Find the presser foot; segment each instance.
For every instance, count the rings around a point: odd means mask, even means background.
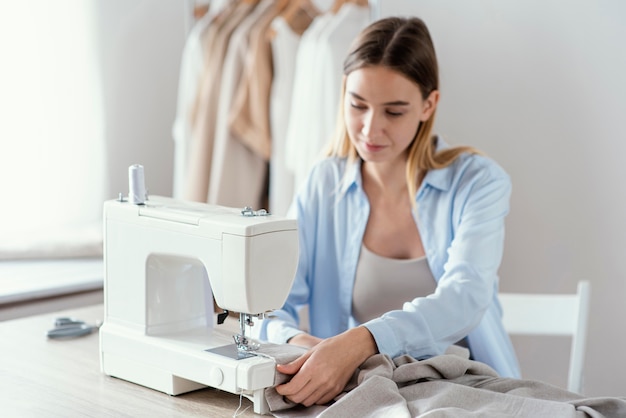
[[[233,336],[237,349],[242,352],[249,352],[258,350],[261,345],[257,342],[249,339],[246,335],[246,327],[250,327],[254,325],[252,318],[259,315],[250,314],[246,313],[240,313],[240,317],[239,321],[240,327],[240,333]]]
[[[248,339],[245,335],[238,334],[233,336],[237,350],[244,352],[249,352],[258,350],[260,347],[259,343]]]

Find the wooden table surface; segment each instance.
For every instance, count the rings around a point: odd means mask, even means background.
[[[0,322],[0,416],[5,417],[172,417],[233,417],[237,412],[237,417],[262,417],[253,413],[252,402],[246,398],[211,388],[204,389],[176,396],[172,396],[122,380],[105,375],[100,371],[99,356],[99,341],[97,332],[85,336],[67,340],[55,340],[46,338],[46,331],[53,327],[56,317],[71,316],[92,324],[103,319],[103,305],[94,306]]]

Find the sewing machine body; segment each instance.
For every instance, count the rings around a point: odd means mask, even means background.
[[[259,314],[279,308],[283,305],[292,284],[298,257],[297,225],[295,221],[271,216],[243,216],[240,210],[153,196],[142,206],[123,201],[107,201],[104,208],[105,316],[100,332],[101,365],[103,373],[174,395],[209,386],[237,394],[242,394],[253,400],[255,413],[268,413],[262,390],[274,383],[275,365],[274,360],[239,351],[233,342],[234,328],[220,329],[221,325],[216,325],[212,295],[220,307],[236,312]]]

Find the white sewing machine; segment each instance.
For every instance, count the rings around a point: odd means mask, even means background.
[[[263,395],[264,388],[274,385],[275,361],[254,354],[255,343],[247,339],[245,331],[254,316],[279,308],[284,304],[292,283],[298,259],[298,242],[296,221],[277,217],[248,209],[242,210],[152,196],[142,204],[134,204],[123,199],[107,201],[104,206],[105,316],[100,331],[101,370],[106,374],[174,395],[209,386],[247,397],[254,402],[254,412],[264,414],[269,411]],[[220,308],[240,313],[240,334],[220,329],[215,320],[212,294]]]

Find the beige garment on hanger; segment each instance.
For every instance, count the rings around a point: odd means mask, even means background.
[[[262,32],[256,37],[251,35],[249,49],[246,58],[243,77],[236,92],[229,116],[229,126],[234,136],[238,138],[245,145],[265,160],[269,160],[271,143],[271,138],[269,124],[269,96],[273,75],[271,56],[271,46],[267,37],[267,32]]]
[[[207,51],[205,55],[207,59],[196,102],[195,110],[192,114],[192,140],[190,146],[187,175],[187,183],[184,188],[183,199],[207,203],[210,178],[216,121],[219,103],[219,96],[222,74],[222,66],[230,38],[232,34],[238,26],[249,14],[254,9],[255,5],[247,2],[239,2],[234,6],[229,8],[217,17],[215,24],[211,25],[207,34],[206,43]]]
[[[314,18],[321,13],[312,0],[299,0],[297,1],[290,1],[288,6],[281,12],[281,15],[294,32],[300,35],[306,30]]]
[[[203,72],[199,81],[194,104],[190,114],[190,123],[194,126],[199,123],[201,107],[204,106],[203,100],[207,97],[203,93],[203,89],[207,89],[209,84],[209,78],[213,75],[215,68],[211,66],[218,61],[214,60],[216,52],[216,43],[220,32],[224,30],[225,26],[234,15],[236,9],[234,1],[226,7],[212,19],[208,28],[201,39],[203,56]]]
[[[223,65],[223,74],[220,90],[220,95],[216,126],[215,139],[208,194],[208,203],[234,207],[251,206],[256,209],[262,206],[267,197],[267,162],[243,144],[241,140],[234,135],[228,122],[233,99],[241,82],[249,51],[250,42],[263,33],[263,29],[276,13],[274,6],[274,0],[262,0],[251,14],[240,24],[231,37]]]
[[[358,6],[365,7],[369,7],[369,1],[367,0],[336,0],[333,4],[330,9],[331,13],[335,14],[342,8],[344,4],[348,3],[352,3]]]
[[[244,75],[237,91],[229,117],[230,128],[234,135],[264,160],[269,161],[271,154],[271,135],[269,111],[270,107],[270,95],[273,77],[273,64],[270,27],[272,21],[282,10],[276,8],[276,14],[268,14],[267,18],[253,29],[250,38],[249,52],[246,58],[246,63]],[[306,13],[294,13],[290,23],[299,27],[308,26],[313,18]]]

